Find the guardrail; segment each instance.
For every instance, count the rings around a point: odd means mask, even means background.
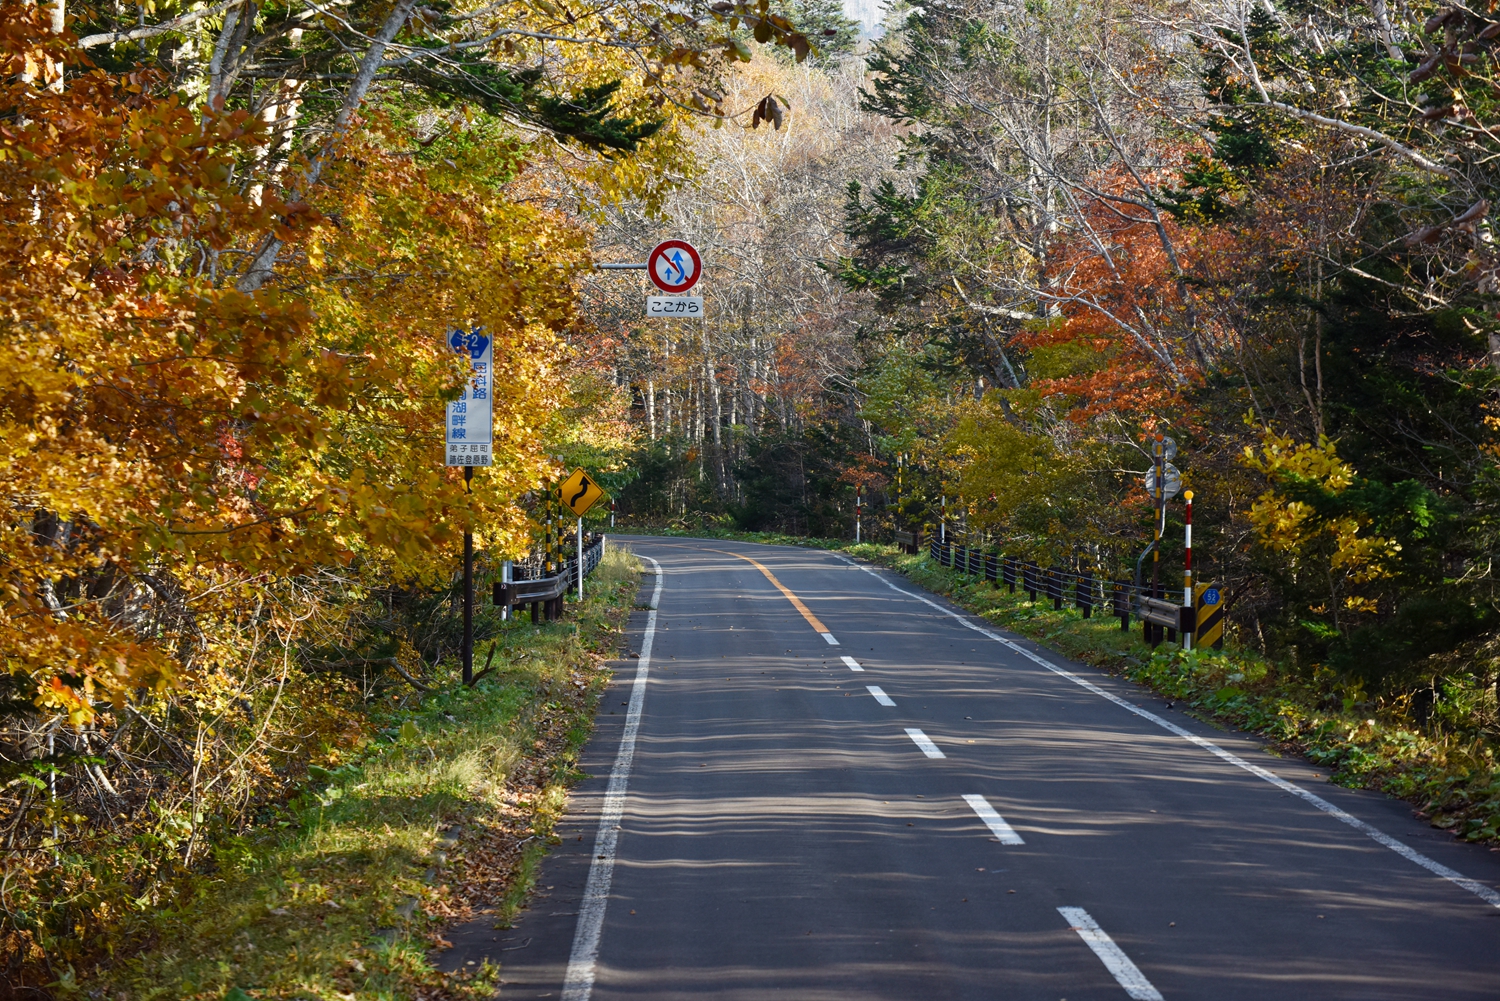
[[[1166,589],[1141,586],[1122,580],[1101,580],[1088,570],[1075,571],[1059,566],[1041,567],[1039,563],[935,538],[929,542],[929,556],[940,565],[967,575],[981,577],[997,587],[1006,586],[1012,594],[1020,587],[1033,603],[1042,595],[1052,601],[1054,609],[1061,610],[1065,603],[1071,603],[1088,619],[1095,608],[1109,607],[1110,613],[1121,620],[1121,630],[1129,630],[1132,615],[1142,623],[1144,640],[1153,645],[1197,632],[1200,617],[1206,618],[1211,611],[1165,598]],[[1215,648],[1222,645],[1222,626],[1215,632]],[[1216,607],[1220,597],[1215,590],[1213,600]]]
[[[563,597],[570,589],[574,589],[597,567],[603,552],[605,537],[601,534],[584,546],[581,565],[576,556],[565,561],[555,574],[546,577],[494,582],[492,596],[494,605],[504,608],[530,605],[532,623],[540,622],[543,614],[548,622],[562,617],[563,611]]]

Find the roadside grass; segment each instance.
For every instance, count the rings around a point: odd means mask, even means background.
[[[1099,613],[1088,619],[1070,605],[1055,611],[1047,599],[1032,603],[1027,596],[943,568],[925,555],[905,555],[890,545],[705,528],[625,529],[616,531],[715,538],[831,549],[898,571],[916,583],[1009,630],[1039,642],[1065,656],[1123,676],[1185,706],[1197,717],[1218,726],[1226,723],[1269,739],[1272,754],[1295,754],[1328,771],[1330,780],[1347,787],[1376,789],[1410,802],[1428,822],[1466,840],[1500,845],[1500,766],[1494,739],[1460,726],[1439,733],[1414,725],[1399,707],[1378,707],[1343,689],[1331,672],[1295,673],[1248,650],[1183,652],[1175,643],[1153,649],[1142,640],[1138,624],[1122,632],[1118,619]]]
[[[379,736],[336,767],[313,769],[313,780],[292,803],[245,835],[215,845],[213,874],[197,878],[172,904],[140,919],[132,937],[138,946],[84,980],[65,973],[56,993],[131,1001],[258,998],[380,1001],[493,998],[498,990],[498,969],[490,964],[447,976],[434,967],[433,951],[444,949],[443,926],[482,915],[502,924],[512,918],[532,888],[537,862],[557,840],[552,830],[563,810],[608,672],[603,662],[618,651],[640,577],[634,558],[612,545],[590,581],[584,604],[569,603],[565,620],[533,626],[525,616],[496,627],[494,669],[470,689],[460,684],[457,664],[442,665],[432,692],[415,692],[378,709]],[[476,649],[476,671],[482,666],[489,644]]]

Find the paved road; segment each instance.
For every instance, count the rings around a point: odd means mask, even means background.
[[[629,539],[632,548],[661,565],[658,613],[635,617],[645,668],[624,661],[584,764],[590,773],[563,828],[567,841],[543,866],[540,896],[516,928],[489,941],[461,940],[449,964],[485,950],[503,961],[501,1001],[516,999],[1032,999],[1500,999],[1500,855],[1460,844],[1414,819],[1405,804],[1327,784],[1324,770],[1267,755],[1253,739],[1200,724],[1139,689],[995,631],[892,575],[825,552],[702,540]]]

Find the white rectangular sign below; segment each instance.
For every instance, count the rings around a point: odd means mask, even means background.
[[[492,390],[493,350],[492,339],[479,327],[470,331],[454,330],[448,335],[448,346],[456,352],[470,356],[473,374],[462,398],[446,404],[446,466],[492,466],[493,429],[492,420]]]
[[[704,316],[704,301],[702,297],[685,297],[649,296],[647,300],[646,315],[650,316],[698,318]]]

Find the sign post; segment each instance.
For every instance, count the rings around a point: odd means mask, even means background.
[[[468,331],[456,328],[448,334],[447,342],[452,351],[470,357],[471,371],[469,382],[462,397],[447,404],[445,443],[446,466],[463,466],[466,493],[472,494],[473,467],[493,465],[492,389],[493,349],[492,339],[478,326]],[[463,684],[473,685],[473,529],[466,529],[464,536],[464,560],[463,635],[461,655]]]
[[[1151,444],[1152,465],[1145,478],[1145,489],[1156,505],[1155,538],[1141,558],[1148,553],[1152,556],[1152,568],[1150,597],[1160,599],[1162,594],[1159,578],[1160,550],[1165,528],[1166,502],[1182,490],[1181,472],[1169,461],[1177,455],[1177,445],[1173,439],[1157,434]],[[1143,627],[1146,639],[1151,642],[1161,628],[1146,621]],[[1140,561],[1137,562],[1136,583],[1140,586]]]
[[[492,465],[493,430],[492,417],[493,340],[477,326],[468,332],[456,328],[448,336],[449,347],[456,353],[469,355],[471,365],[471,377],[462,397],[447,404],[446,429],[446,465],[468,467]]]
[[[577,594],[578,600],[582,601],[584,596],[584,574],[582,524],[582,518],[592,506],[605,496],[604,492],[585,472],[582,468],[577,468],[560,487],[559,493],[560,499],[577,515],[576,530],[576,554]]]
[[[686,241],[673,239],[658,244],[651,252],[646,263],[646,270],[651,281],[665,296],[648,296],[646,316],[681,317],[698,318],[704,316],[704,303],[701,297],[684,295],[698,283],[703,271],[702,260],[696,248]]]

